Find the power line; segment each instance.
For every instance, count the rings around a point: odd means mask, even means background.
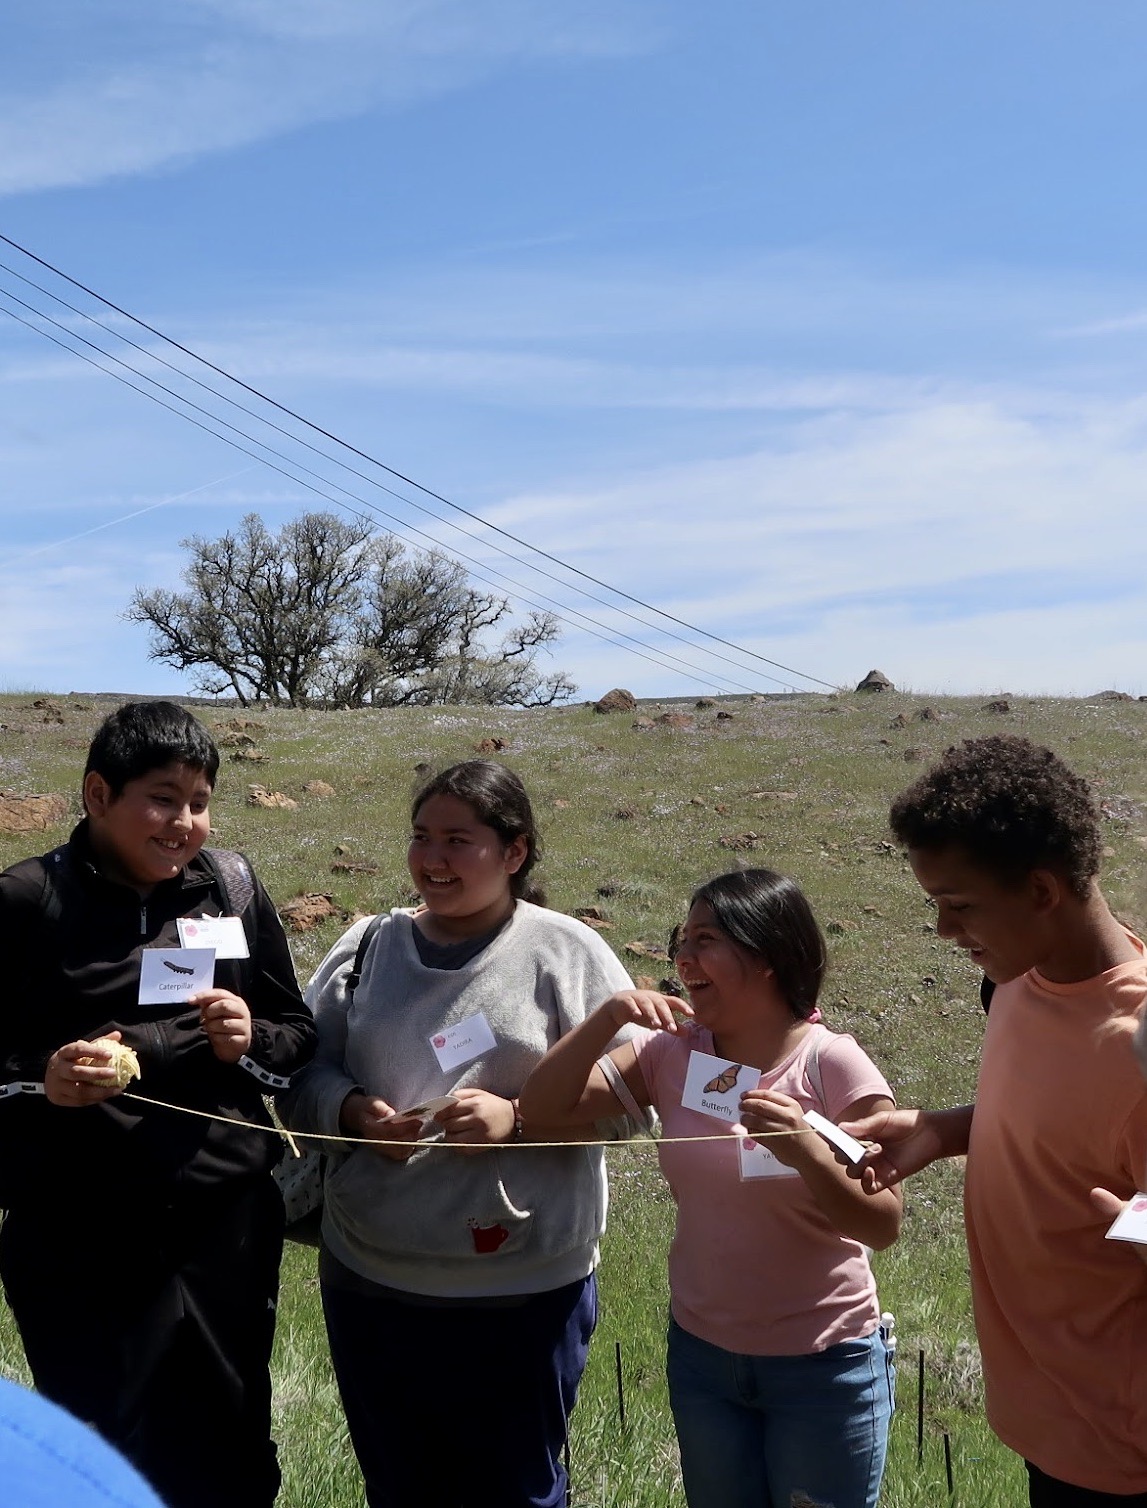
[[[322,488],[232,439],[180,409],[108,368],[0,304],[0,311],[25,327],[133,390],[215,438],[277,472],[291,481],[343,509],[373,528],[380,516],[429,541],[431,548],[440,549],[440,543],[424,531],[388,513],[339,484],[321,476],[224,420],[184,398],[162,384],[72,331],[41,311],[36,310],[6,290],[0,288],[0,297],[10,299],[71,338],[78,340],[110,361],[190,407],[283,461],[289,466],[294,466],[352,498],[370,511],[369,518]],[[712,675],[711,669],[649,651],[651,647],[565,604],[560,604],[566,611],[555,615],[568,622],[567,614],[580,620],[579,627],[616,648],[627,649],[661,668],[679,673],[682,669],[700,675],[712,684],[726,690],[754,691],[754,688]],[[528,605],[542,611],[547,611],[549,598],[539,602],[517,583],[494,570],[493,575],[519,589],[513,594]],[[466,561],[471,572],[488,585],[497,585],[483,570],[472,562]],[[422,551],[426,546],[414,545]],[[621,643],[616,635],[629,643]]]
[[[121,316],[295,421],[444,506],[557,566],[663,619],[754,660],[818,685],[835,689],[832,683],[774,660],[686,621],[569,563],[458,504],[409,477],[293,410],[148,323],[76,279],[13,239],[0,233],[0,241]],[[414,505],[412,500],[404,498],[408,505]],[[188,380],[197,380],[184,373]]]
[[[468,539],[481,543],[481,535],[442,518],[439,514],[343,461],[299,436],[259,414],[251,408],[199,379],[155,352],[115,330],[109,325],[93,316],[5,263],[0,262],[0,270],[8,272],[12,276],[103,331],[114,339],[121,341],[149,360],[153,360],[168,370],[191,383],[196,387],[254,419],[256,423],[264,425],[296,444],[300,445],[312,453],[337,466],[437,522],[441,523]],[[15,302],[49,322],[56,328],[80,340],[91,349],[97,350],[111,360],[119,362],[111,353],[87,340],[47,314],[22,300],[8,290],[0,290]],[[660,633],[692,648],[700,648],[712,657],[734,667],[743,673],[752,670],[727,656],[712,650],[705,650],[692,639],[671,630],[657,629]],[[568,584],[563,578],[552,572],[499,546],[495,546],[498,553],[565,588]],[[654,628],[654,625],[612,602],[582,588],[577,589],[590,600],[621,614],[644,628]],[[178,397],[178,401],[186,403],[200,413],[210,412],[180,395],[175,395],[171,389],[130,364],[122,363],[125,367],[146,381],[151,382],[170,395]],[[246,435],[245,431],[237,428],[215,414],[210,414],[211,418],[238,433]],[[373,506],[358,495],[336,483],[331,483],[368,507]],[[380,516],[396,523],[404,524],[405,520],[400,520],[385,510],[379,510]],[[458,551],[469,568],[476,568],[476,562],[464,552]],[[745,686],[741,683],[733,683],[734,688],[751,692],[757,688]],[[291,464],[298,465],[310,475],[315,476],[319,474],[292,460]],[[709,676],[709,670],[690,665],[690,669]],[[495,571],[496,575],[516,586],[521,587],[521,583],[517,583]],[[253,443],[265,446],[265,442],[246,436]],[[765,675],[764,679],[780,684],[773,676]],[[282,455],[272,447],[266,447],[273,454]],[[477,515],[468,515],[477,519]],[[562,607],[566,604],[554,604]],[[622,635],[629,640],[629,635]]]

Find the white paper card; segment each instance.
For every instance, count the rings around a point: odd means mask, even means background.
[[[457,1096],[450,1094],[429,1099],[405,1110],[393,1112],[388,1116],[382,1118],[383,1123],[393,1119],[416,1116],[424,1119],[432,1117],[442,1110],[457,1103]]]
[[[138,999],[140,1004],[162,1004],[184,1002],[197,992],[210,989],[213,983],[215,956],[214,949],[145,949],[141,956],[141,979]]]
[[[799,1177],[797,1170],[787,1166],[778,1159],[768,1145],[756,1142],[748,1135],[738,1136],[741,1181],[768,1178]]]
[[[471,1017],[431,1036],[429,1040],[440,1068],[445,1072],[464,1066],[497,1046],[497,1042],[484,1013],[480,1012]]]
[[[857,1165],[864,1160],[867,1150],[862,1143],[843,1131],[830,1120],[813,1110],[804,1111],[805,1122],[835,1148],[842,1152],[851,1164]]]
[[[740,1119],[740,1098],[742,1093],[758,1088],[761,1076],[759,1069],[725,1060],[694,1050],[691,1054],[681,1103],[684,1107],[736,1124]]]
[[[209,948],[214,949],[216,959],[245,959],[250,956],[248,943],[241,919],[236,916],[181,918],[177,923],[180,942],[183,947],[196,949]]]
[[[1127,1207],[1116,1219],[1106,1233],[1106,1238],[1147,1244],[1147,1194],[1138,1193],[1132,1198]]]

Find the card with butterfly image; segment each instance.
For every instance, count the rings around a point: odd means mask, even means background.
[[[754,1067],[726,1060],[694,1050],[690,1056],[681,1104],[686,1108],[735,1124],[740,1120],[740,1099],[742,1094],[759,1086],[762,1072]]]

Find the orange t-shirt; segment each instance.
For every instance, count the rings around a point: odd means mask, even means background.
[[[1099,1492],[1130,1494],[1147,1490],[1147,1269],[1134,1246],[1103,1239],[1109,1221],[1093,1212],[1088,1191],[1102,1185],[1125,1199],[1142,1186],[1147,1158],[1147,1090],[1131,1044],[1147,995],[1147,956],[1080,983],[1054,984],[1033,971],[995,991],[988,1021],[967,1162],[965,1209],[976,1323],[983,1360],[988,1420],[1003,1442],[1055,1478]]]

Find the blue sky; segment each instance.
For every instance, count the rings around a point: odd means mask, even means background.
[[[779,0],[323,0],[43,0],[13,8],[0,61],[0,231],[308,417],[466,508],[687,621],[832,684],[856,682],[872,665],[919,691],[1088,693],[1111,686],[1147,694],[1143,542],[1147,500],[1147,215],[1147,13],[1139,3],[879,3]],[[5,548],[0,563],[0,688],[188,691],[192,681],[148,660],[146,631],[120,619],[135,586],[176,585],[187,534],[218,535],[254,508],[273,528],[319,500],[0,316],[0,450]],[[674,673],[570,626],[554,656],[590,696],[621,683],[641,694],[679,695],[732,683],[775,689],[759,661],[738,672],[636,625],[355,483],[365,496],[516,579],[699,667]],[[32,265],[0,247],[0,287],[19,294]]]

